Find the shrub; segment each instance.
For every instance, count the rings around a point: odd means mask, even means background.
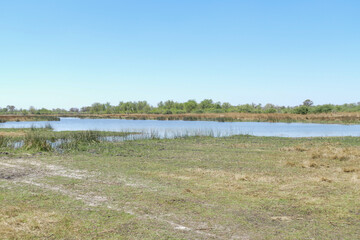
[[[296,107],[293,109],[293,113],[298,114],[307,114],[309,111],[309,107],[304,105]]]

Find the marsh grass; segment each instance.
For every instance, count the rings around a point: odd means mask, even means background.
[[[54,130],[54,129],[50,123],[47,123],[44,127],[45,129],[50,130]]]
[[[2,129],[0,133],[0,148],[4,150],[17,149],[22,149],[26,151],[30,150],[35,151],[50,151],[62,149],[63,150],[73,150],[78,149],[83,145],[87,145],[96,144],[102,141],[110,141],[114,138],[121,138],[125,139],[128,135],[137,133],[117,132],[89,131],[72,131],[54,132],[50,124],[40,127],[31,126],[31,128],[23,129]]]
[[[99,143],[100,141],[101,134],[99,132],[95,131],[83,131],[79,132],[71,132],[67,134],[62,138],[61,139],[61,143],[58,147],[64,150],[77,150],[79,149],[81,145],[89,145]]]
[[[30,128],[31,131],[35,131],[44,130],[52,131],[54,130],[53,126],[49,123],[47,123],[43,126],[38,126],[32,125]]]
[[[29,132],[25,135],[24,142],[24,148],[27,150],[46,151],[51,151],[52,149],[52,148],[47,139],[47,138],[42,135],[38,132],[34,131],[30,132]]]
[[[71,151],[78,150],[90,145],[97,144],[104,141],[119,141],[119,139],[122,141],[127,140],[127,137],[131,135],[136,137],[139,133],[131,132],[114,132],[96,131],[90,130],[88,131],[65,131],[61,132],[43,131],[34,131],[52,147],[52,150]]]
[[[62,117],[96,118],[95,119],[99,118],[142,120],[173,120],[196,121],[207,121],[230,122],[284,122],[289,123],[294,122],[317,123],[331,123],[354,124],[360,123],[360,112],[347,112],[331,113],[309,114],[304,115],[300,114],[282,113],[250,113],[228,112],[225,113],[197,113],[175,114],[80,114],[76,115],[66,114],[60,115]]]
[[[4,136],[0,136],[0,148],[5,147],[7,147],[11,139],[8,137]]]
[[[33,126],[28,129],[7,129],[6,133],[12,137],[6,137],[2,136],[0,147],[23,148],[26,150],[42,151],[65,150],[78,150],[86,145],[97,144],[101,142],[120,142],[125,141],[148,140],[173,139],[184,139],[194,137],[221,137],[230,136],[236,134],[232,130],[226,131],[218,131],[211,129],[192,129],[172,130],[148,129],[150,130],[134,131],[129,129],[122,132],[88,131],[68,131],[54,132],[51,124],[39,127]],[[13,135],[18,132],[20,134]]]

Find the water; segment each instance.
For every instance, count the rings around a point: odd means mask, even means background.
[[[125,132],[127,131],[147,133],[150,137],[153,133],[159,137],[169,137],[187,135],[212,135],[217,137],[222,136],[227,136],[239,134],[248,134],[256,136],[302,137],[315,137],[338,136],[360,136],[360,125],[321,124],[299,123],[278,123],[256,122],[224,122],[202,121],[181,121],[135,120],[113,119],[89,119],[67,118],[61,118],[60,121],[20,122],[12,122],[0,123],[0,128],[28,128],[32,126],[38,127],[42,127],[49,123],[51,124],[55,131],[95,130]]]

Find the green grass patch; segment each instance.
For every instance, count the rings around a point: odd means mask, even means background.
[[[0,226],[11,226],[0,236],[29,238],[110,239],[295,239],[357,239],[360,234],[360,137],[312,138],[292,138],[241,136],[218,138],[200,136],[171,139],[153,139],[119,142],[91,141],[92,135],[82,135],[79,139],[85,143],[70,151],[31,155],[26,151],[11,150],[10,156],[0,158]],[[35,224],[34,216],[43,216],[44,220]],[[15,226],[21,220],[21,230]]]

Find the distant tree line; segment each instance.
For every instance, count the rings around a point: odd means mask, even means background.
[[[38,109],[31,107],[28,109],[18,109],[12,105],[8,105],[5,107],[0,107],[0,114],[15,114],[20,115],[37,114],[41,115],[50,114],[130,114],[134,113],[155,114],[173,114],[196,113],[224,113],[229,112],[252,113],[284,113],[303,114],[320,113],[343,112],[360,112],[360,102],[340,105],[327,104],[321,105],[316,105],[309,99],[305,100],[302,104],[292,107],[279,106],[272,104],[260,105],[262,104],[254,104],[232,105],[227,102],[215,102],[211,99],[205,99],[200,102],[193,100],[189,100],[183,103],[170,100],[159,102],[156,107],[151,105],[146,101],[121,102],[117,105],[112,105],[109,103],[94,103],[90,106],[86,106],[79,108],[71,108],[68,110],[59,108],[50,110],[45,108]]]

